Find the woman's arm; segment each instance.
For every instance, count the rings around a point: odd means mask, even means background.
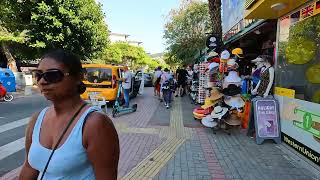
[[[32,116],[27,128],[26,133],[25,147],[26,153],[26,157],[19,176],[19,180],[36,180],[39,174],[39,172],[31,167],[28,161],[28,157],[29,151],[32,141],[32,137],[34,126],[38,117],[39,113],[37,113]]]
[[[120,152],[118,135],[114,126],[111,120],[105,115],[97,112],[93,112],[88,118],[84,127],[83,134],[83,144],[86,149],[89,159],[93,166],[94,171],[96,180],[116,180],[117,178],[119,157]]]

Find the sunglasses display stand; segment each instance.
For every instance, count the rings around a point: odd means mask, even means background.
[[[207,66],[207,64],[205,63],[200,63],[199,66],[199,72],[200,70],[199,79],[198,96],[198,98],[197,103],[202,104],[205,102],[206,95],[206,91],[205,88],[209,80],[209,73],[205,71]]]

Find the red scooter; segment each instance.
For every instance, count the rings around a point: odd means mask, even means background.
[[[7,102],[9,102],[13,100],[14,98],[15,97],[11,94],[8,94],[6,88],[3,86],[1,80],[0,83],[0,100],[2,99]]]

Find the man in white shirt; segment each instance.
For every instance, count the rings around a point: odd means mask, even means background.
[[[132,80],[132,74],[129,70],[127,65],[125,65],[124,68],[124,78],[122,80],[122,85],[124,94],[125,106],[123,107],[128,108],[129,106],[129,96]]]

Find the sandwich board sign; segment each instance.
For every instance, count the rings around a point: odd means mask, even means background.
[[[281,143],[281,133],[279,117],[279,109],[277,100],[273,98],[254,98],[252,101],[254,113],[255,128],[256,136],[256,143],[261,145],[263,141],[267,139],[271,139],[275,141],[277,144]]]

